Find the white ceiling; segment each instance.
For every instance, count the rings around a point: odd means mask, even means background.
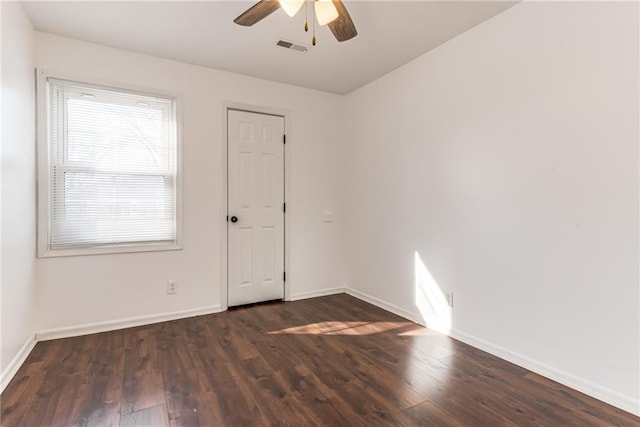
[[[251,27],[242,27],[233,23],[233,19],[254,3],[250,0],[220,1],[131,2],[127,1],[30,1],[25,3],[25,9],[37,30],[142,53],[300,86],[341,94],[347,93],[372,81],[513,5],[511,1],[344,1],[358,30],[358,37],[339,44],[326,26],[317,28],[318,45],[304,54],[276,46],[276,41],[282,39],[311,46],[311,34],[303,32],[304,8],[295,18],[289,18],[281,9]]]

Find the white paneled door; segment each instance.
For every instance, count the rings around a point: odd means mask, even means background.
[[[232,306],[284,298],[284,117],[228,109],[228,218],[227,222],[228,238],[228,305]]]

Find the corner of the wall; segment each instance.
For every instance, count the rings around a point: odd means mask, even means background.
[[[333,287],[331,288],[327,288],[313,291],[296,293],[291,294],[289,301],[296,301],[306,299],[319,297],[337,294],[344,293],[346,288],[342,287]]]
[[[349,295],[364,301],[395,314],[406,319],[425,326],[423,320],[417,314],[395,305],[357,290],[350,287],[347,287],[344,292]]]
[[[0,393],[2,393],[26,360],[36,344],[36,336],[35,333],[29,336],[23,345],[15,356],[7,366],[0,374]]]

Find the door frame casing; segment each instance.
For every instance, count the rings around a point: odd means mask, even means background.
[[[222,105],[222,136],[220,168],[221,172],[221,199],[219,217],[219,221],[221,233],[220,246],[221,261],[220,266],[220,303],[221,311],[228,310],[228,235],[227,230],[228,224],[226,219],[228,208],[228,110],[237,110],[251,113],[264,114],[283,117],[284,121],[284,131],[287,141],[283,148],[284,164],[284,198],[285,204],[290,198],[290,178],[291,174],[290,135],[290,114],[288,110],[277,108],[260,106],[230,101],[225,101]],[[289,243],[290,229],[289,224],[290,210],[287,206],[287,211],[284,215],[284,271],[289,272]],[[284,301],[290,301],[291,287],[291,279],[288,273],[284,285]]]

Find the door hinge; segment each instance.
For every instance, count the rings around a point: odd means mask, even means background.
[[[286,282],[286,272],[283,272],[283,281]]]
[[[286,134],[283,134],[283,144],[286,144]]]
[[[286,203],[283,203],[283,212],[286,213]]]

